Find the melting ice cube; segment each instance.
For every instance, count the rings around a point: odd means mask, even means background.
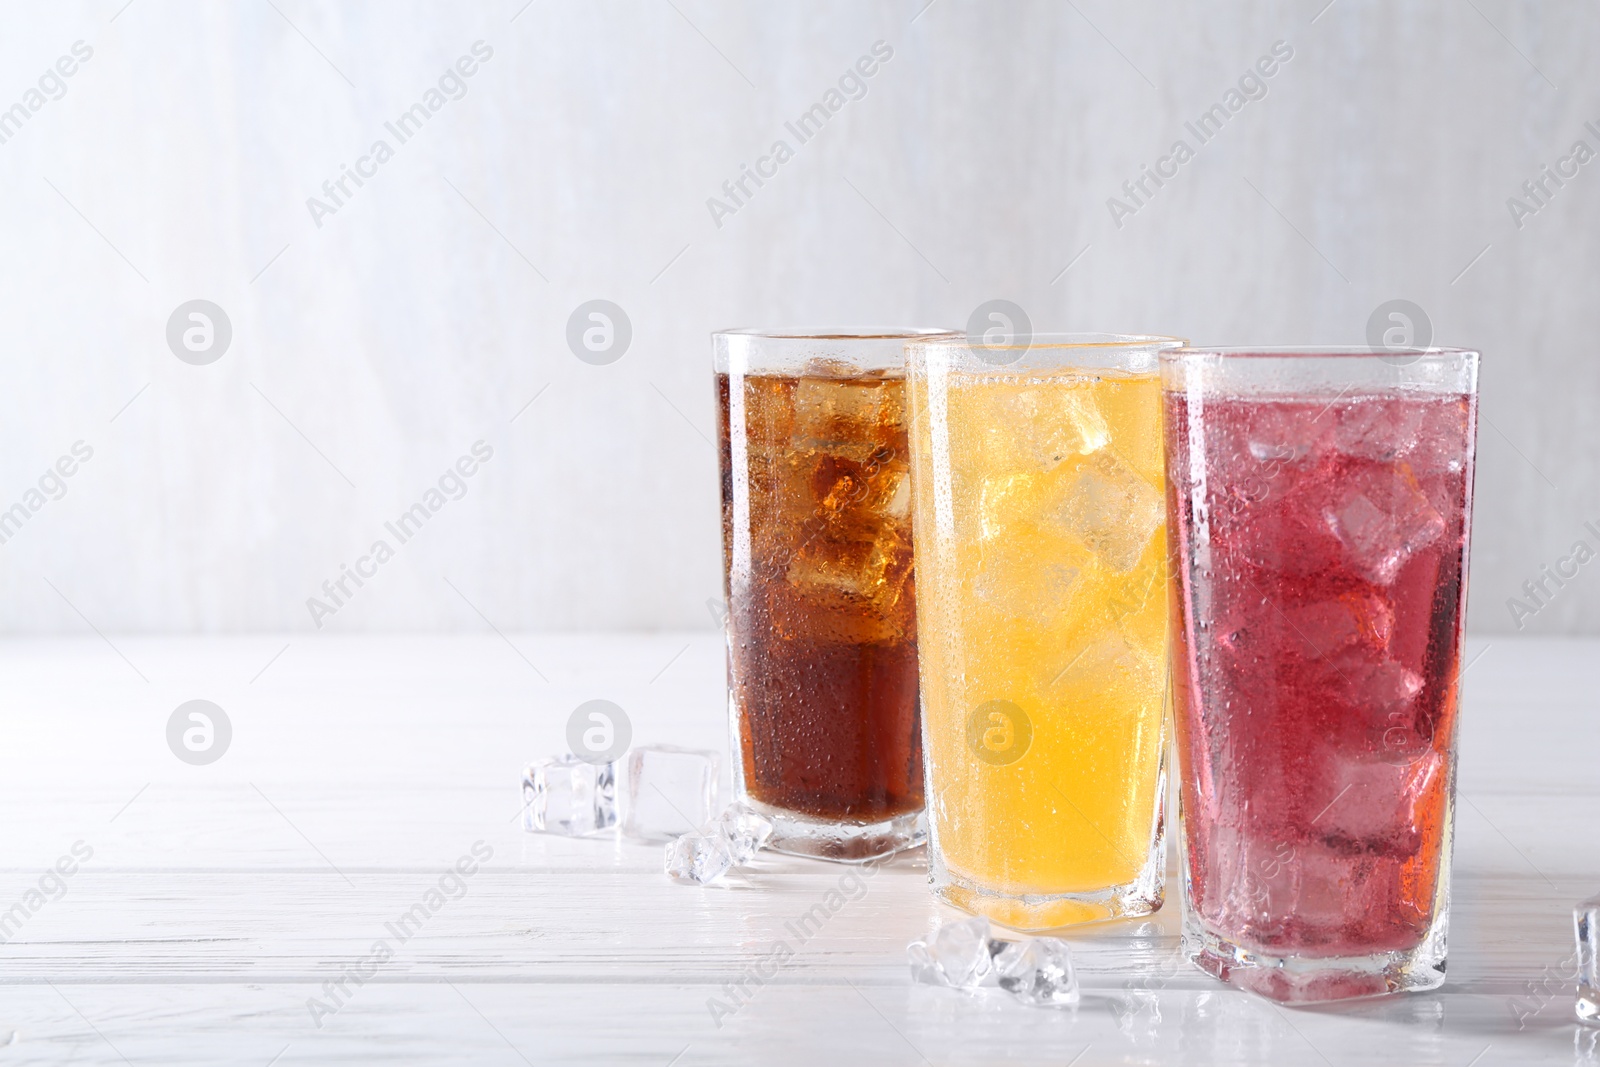
[[[1163,518],[1162,494],[1110,452],[1102,452],[1084,462],[1061,490],[1052,517],[1055,523],[1090,549],[1113,571],[1126,572],[1136,565]]]
[[[1352,593],[1332,599],[1288,606],[1282,608],[1286,622],[1317,654],[1330,655],[1356,645],[1362,645],[1377,649],[1387,648],[1393,624],[1393,613],[1387,602],[1373,594]]]
[[[570,756],[540,759],[529,764],[522,774],[523,826],[527,831],[569,836],[582,836],[610,829],[617,824],[614,763],[593,764]]]
[[[1348,455],[1383,461],[1390,461],[1409,452],[1416,444],[1418,432],[1423,422],[1423,410],[1420,404],[1403,402],[1378,404],[1356,402],[1336,406],[1333,411],[1335,448]]]
[[[1038,498],[1043,486],[1041,476],[1029,473],[1011,473],[985,478],[978,488],[977,536],[984,541],[1001,539],[1014,534],[1020,522],[1036,522],[1039,505]]]
[[[1092,634],[1079,644],[1065,648],[1051,659],[1047,667],[1051,673],[1044,680],[1047,691],[1065,685],[1097,696],[1117,689],[1140,694],[1156,691],[1162,676],[1163,665],[1128,639],[1121,631],[1112,629]]]
[[[665,852],[665,868],[667,875],[675,881],[705,885],[716,881],[733,868],[747,865],[765,845],[773,832],[773,824],[764,816],[742,805],[728,806],[711,829],[683,834],[667,844]]]
[[[637,746],[628,753],[627,797],[628,801],[623,831],[627,836],[646,841],[659,841],[693,831],[711,818],[717,778],[717,753],[662,745]]]
[[[881,479],[881,485],[875,486],[871,502],[873,508],[894,519],[903,520],[909,518],[911,505],[911,484],[908,471],[892,470],[884,473]]]
[[[1321,417],[1310,406],[1260,405],[1253,410],[1248,432],[1246,447],[1253,458],[1269,468],[1298,463],[1320,450],[1328,433],[1331,420]]]
[[[719,833],[691,832],[678,837],[665,845],[665,872],[674,881],[703,885],[716,881],[735,865],[729,842]]]
[[[1332,842],[1357,845],[1370,851],[1396,857],[1412,856],[1421,845],[1422,803],[1429,799],[1442,770],[1442,758],[1430,748],[1406,764],[1330,753],[1322,781],[1312,787],[1313,804],[1327,797],[1325,805],[1313,814],[1311,829]]]
[[[719,833],[728,844],[734,864],[741,866],[749,863],[764,846],[774,831],[773,823],[763,815],[742,805],[734,804],[724,810],[719,822]]]
[[[1101,449],[1110,441],[1109,429],[1085,382],[1081,388],[1059,379],[1033,383],[1012,391],[996,394],[995,410],[989,420],[988,434],[1003,437],[1013,446],[1004,451],[1020,464],[1047,472],[1073,455],[1088,455]]]
[[[887,580],[894,560],[890,544],[872,540],[837,540],[818,537],[804,546],[789,564],[785,576],[789,583],[811,596],[830,595],[869,599]]]
[[[944,923],[925,939],[910,942],[907,949],[913,979],[922,983],[964,989],[976,989],[992,976],[993,964],[988,920],[980,916],[964,920]]]
[[[1406,454],[1406,461],[1415,474],[1422,475],[1460,472],[1470,449],[1470,438],[1468,430],[1468,401],[1452,397],[1418,405],[1422,414],[1420,427],[1417,431],[1415,447]]]
[[[1049,627],[1068,605],[1077,589],[1081,569],[1066,562],[1047,562],[1038,558],[1034,552],[1000,546],[985,553],[973,581],[973,590],[977,600],[998,614],[1027,621],[1042,627]]]
[[[1036,1006],[1053,1007],[1068,1007],[1078,1004],[1080,996],[1070,945],[1066,941],[1051,937],[1040,937],[1018,942],[1004,943],[993,960],[999,986],[1025,1003]]]
[[[1380,586],[1392,583],[1403,565],[1414,553],[1436,541],[1444,533],[1445,523],[1409,473],[1385,467],[1352,472],[1342,483],[1338,499],[1323,512],[1328,527],[1342,545],[1346,556],[1363,576]]]
[[[885,431],[884,424],[898,421],[900,410],[899,394],[883,381],[868,382],[817,377],[801,377],[794,387],[794,417],[791,446],[799,451],[820,451],[858,462],[864,462],[876,448]]]
[[[1325,600],[1278,604],[1266,599],[1249,605],[1217,629],[1218,644],[1238,667],[1290,657],[1302,660],[1336,657],[1350,649],[1381,651],[1387,649],[1393,625],[1393,611],[1384,599],[1372,593],[1350,593]]]

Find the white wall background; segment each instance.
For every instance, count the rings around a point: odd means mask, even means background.
[[[1027,308],[1037,328],[1167,332],[1206,342],[1363,342],[1370,311],[1392,297],[1414,300],[1431,314],[1436,341],[1485,351],[1471,621],[1480,632],[1510,629],[1506,599],[1599,523],[1600,162],[1589,164],[1518,230],[1505,201],[1600,123],[1600,9],[1591,4],[1350,0],[1220,4],[925,1],[736,4],[699,0],[497,0],[494,4],[102,1],[0,6],[0,109],[12,106],[79,39],[94,55],[0,150],[0,509],[12,505],[79,439],[95,454],[0,550],[0,630],[22,631],[312,630],[306,602],[478,439],[495,449],[462,500],[450,504],[330,621],[329,630],[447,628],[539,628],[710,626],[705,601],[721,591],[708,331],[728,324],[962,324],[979,301],[1002,296]],[[1115,228],[1105,203],[1281,39],[1295,57],[1147,206]],[[878,39],[895,50],[869,87],[719,229],[705,200],[761,154]],[[592,297],[616,301],[633,321],[632,347],[609,367],[580,363],[563,342],[568,314]],[[232,318],[232,347],[209,367],[180,363],[163,339],[171,311],[194,297],[216,301]],[[494,56],[407,145],[383,129],[480,38]],[[1600,631],[1600,561],[1527,624],[1527,632]],[[383,136],[396,156],[318,229],[305,201]]]

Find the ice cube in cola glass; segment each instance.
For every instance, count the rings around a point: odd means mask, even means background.
[[[1198,966],[1224,981],[1287,1002],[1326,1000],[1436,987],[1444,976],[1455,755],[1475,438],[1477,353],[1443,348],[1410,352],[1187,349],[1163,356],[1170,548],[1174,559],[1174,708],[1181,768],[1180,811],[1185,857],[1185,952]]]

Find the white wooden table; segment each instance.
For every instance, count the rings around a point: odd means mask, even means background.
[[[0,908],[30,911],[0,947],[0,1043],[0,1064],[634,1063],[725,1064],[1253,1063],[1288,1064],[1600,1064],[1600,1046],[1572,1021],[1571,904],[1600,888],[1600,643],[1494,639],[1466,674],[1449,981],[1439,992],[1312,1010],[1287,1010],[1223,987],[1176,960],[1177,892],[1154,921],[1107,924],[1074,934],[1085,998],[1077,1012],[1056,1012],[910,984],[903,946],[939,919],[919,852],[887,866],[732,1017],[714,1021],[707,1004],[764,954],[848,869],[801,860],[769,859],[723,888],[680,888],[661,875],[661,849],[617,840],[567,840],[523,833],[518,823],[518,768],[528,757],[562,750],[566,715],[582,700],[605,696],[630,712],[636,740],[724,748],[722,655],[717,636],[705,632],[643,636],[281,637],[9,641],[0,644],[5,726],[0,753]],[[184,765],[166,747],[166,721],[178,704],[197,697],[218,702],[234,726],[229,751],[210,766]],[[403,943],[387,929],[479,843],[494,854]],[[335,1002],[323,985],[364,960],[372,976]],[[79,842],[94,854],[58,883],[42,876]],[[312,997],[339,1010],[313,1019]],[[373,959],[381,939],[393,958]]]

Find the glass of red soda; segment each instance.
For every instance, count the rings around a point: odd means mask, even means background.
[[[1200,968],[1231,984],[1286,1002],[1321,1001],[1436,987],[1444,978],[1457,725],[1473,479],[1478,353],[1452,349],[1189,349],[1162,355],[1174,633],[1174,714],[1181,768],[1180,814],[1185,855],[1184,951]]]

